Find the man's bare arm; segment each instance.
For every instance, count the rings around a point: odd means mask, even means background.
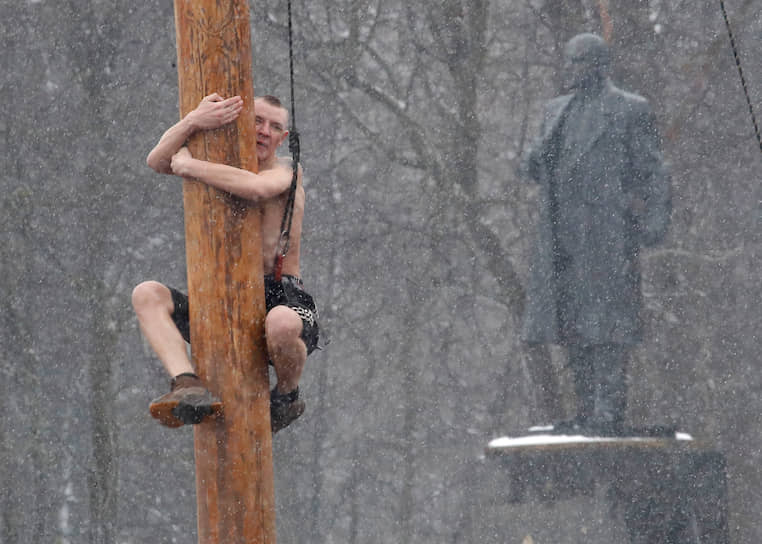
[[[148,166],[159,173],[170,174],[174,173],[171,165],[173,156],[185,143],[192,134],[200,130],[210,130],[218,128],[235,120],[243,109],[243,101],[239,95],[224,100],[218,93],[213,93],[202,100],[198,106],[181,120],[166,131],[146,159]]]
[[[171,169],[174,174],[182,177],[195,179],[221,190],[251,201],[260,201],[275,197],[287,190],[290,185],[292,177],[292,170],[285,162],[280,161],[272,168],[265,170],[258,174],[228,165],[215,163],[193,158],[188,149],[184,146],[171,159]]]

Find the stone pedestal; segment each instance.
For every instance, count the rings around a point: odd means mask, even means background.
[[[728,544],[726,464],[723,454],[698,444],[687,435],[678,433],[673,437],[634,437],[612,438],[536,434],[517,438],[504,437],[492,441],[486,448],[486,456],[504,471],[510,487],[508,497],[511,502],[540,501],[550,503],[583,495],[592,495],[604,487],[614,516],[623,519],[632,544],[660,543],[669,544]]]

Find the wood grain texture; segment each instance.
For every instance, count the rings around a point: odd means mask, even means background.
[[[259,207],[198,182],[184,181],[185,227],[193,361],[200,376],[223,401],[225,417],[205,422],[195,427],[195,444],[198,515],[199,544],[275,543],[275,524],[267,362],[264,334],[265,307],[263,281],[261,218]],[[194,157],[256,171],[252,65],[248,2],[244,0],[175,0],[175,10],[181,116],[194,109],[203,97],[215,92],[225,97],[241,95],[246,106],[235,124],[195,135],[188,144]]]

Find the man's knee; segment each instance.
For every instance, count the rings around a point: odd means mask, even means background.
[[[158,310],[172,312],[173,306],[171,294],[168,288],[159,282],[153,281],[145,281],[136,286],[132,293],[132,304],[135,311],[138,315],[154,310]]]
[[[268,341],[281,343],[292,341],[301,337],[303,326],[300,316],[293,310],[285,306],[281,305],[273,308],[268,312],[265,322],[265,333]]]

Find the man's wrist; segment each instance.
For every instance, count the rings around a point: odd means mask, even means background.
[[[195,115],[195,109],[187,114],[180,122],[183,126],[186,137],[187,138],[194,134],[196,132],[200,130],[200,128],[197,123]]]
[[[187,178],[195,178],[194,174],[193,162],[196,160],[191,157],[181,159],[179,166],[179,172],[182,177]]]

